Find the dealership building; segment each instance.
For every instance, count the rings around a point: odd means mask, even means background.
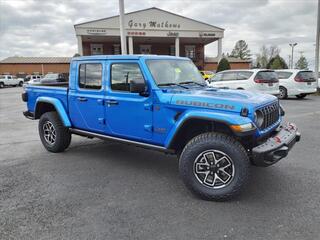
[[[193,60],[199,69],[215,70],[218,62],[222,56],[222,40],[224,36],[224,29],[219,27],[182,16],[154,7],[125,14],[124,20],[125,32],[127,40],[127,44],[128,54],[147,54],[168,55],[188,57]],[[78,53],[81,55],[93,55],[106,54],[108,55],[121,54],[119,20],[119,15],[74,25],[78,46]],[[213,42],[217,42],[217,56],[214,58],[205,58],[205,46]],[[250,61],[243,61],[236,59],[230,59],[231,67],[234,65],[238,68],[249,68]]]
[[[125,32],[127,43],[128,54],[151,54],[181,56],[191,58],[199,69],[210,70],[216,70],[218,63],[222,56],[222,44],[225,30],[219,27],[182,16],[154,7],[125,14],[124,18]],[[112,55],[121,54],[119,20],[119,16],[114,16],[74,25],[78,48],[79,55],[102,55],[100,54]],[[0,74],[11,74],[23,76],[28,74],[65,73],[69,72],[70,57],[10,57],[0,61]],[[250,68],[250,61],[232,58],[228,58],[232,69],[245,69]],[[205,45],[216,42],[217,50],[217,56],[213,57],[206,57],[205,50]]]

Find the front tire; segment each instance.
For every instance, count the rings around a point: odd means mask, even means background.
[[[295,96],[299,99],[302,99],[306,97],[308,95],[306,94],[299,94],[301,95],[297,95]]]
[[[4,88],[5,86],[3,82],[0,82],[0,88]]]
[[[19,83],[20,88],[21,87],[23,86],[23,82],[21,80]]]
[[[240,143],[230,136],[223,134],[210,132],[202,134],[195,137],[186,145],[181,155],[179,162],[179,170],[183,181],[187,187],[192,192],[201,198],[206,200],[223,201],[228,200],[239,194],[243,186],[245,185],[249,178],[250,166],[250,162],[246,152]]]
[[[38,127],[39,131],[40,138],[43,145],[48,151],[56,153],[61,152],[62,152],[70,145],[71,139],[71,134],[68,129],[69,128],[64,127],[62,122],[57,112],[48,112],[43,114],[40,118]]]

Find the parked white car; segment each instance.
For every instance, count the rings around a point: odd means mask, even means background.
[[[238,89],[252,91],[256,91],[274,95],[279,95],[279,82],[276,74],[273,70],[259,69],[248,69],[246,70],[229,70],[218,72],[211,80],[208,86],[223,88]]]
[[[25,79],[19,78],[15,77],[17,76],[9,75],[0,75],[0,88],[2,88],[6,86],[23,86],[24,80]]]
[[[40,81],[42,77],[42,75],[28,75],[24,78],[24,82],[28,82],[34,80],[39,80]]]
[[[279,85],[280,91],[279,98],[284,99],[288,97],[289,96],[295,96],[298,98],[303,98],[305,97],[309,94],[315,93],[317,90],[317,84],[314,72],[309,70],[286,69],[282,69],[284,70],[277,70],[276,72],[278,76],[279,81]]]

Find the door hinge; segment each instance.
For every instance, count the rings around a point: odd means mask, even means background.
[[[149,103],[145,103],[144,105],[144,109],[147,110],[153,111],[153,104]]]
[[[152,132],[153,130],[153,126],[151,125],[144,125],[144,129],[149,132]]]
[[[99,125],[100,124],[105,124],[105,118],[98,118]]]

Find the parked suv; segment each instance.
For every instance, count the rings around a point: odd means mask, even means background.
[[[309,94],[315,93],[317,90],[317,84],[315,75],[313,71],[307,70],[287,69],[283,69],[285,70],[277,70],[276,73],[278,77],[279,81],[279,87],[280,91],[279,98],[284,99],[288,97],[289,96],[295,96],[300,99],[304,98],[305,97]]]
[[[228,70],[217,73],[212,79],[209,85],[213,87],[218,87],[234,89],[254,91],[257,91],[274,95],[279,95],[279,82],[276,73],[272,70],[249,69],[247,70]]]

